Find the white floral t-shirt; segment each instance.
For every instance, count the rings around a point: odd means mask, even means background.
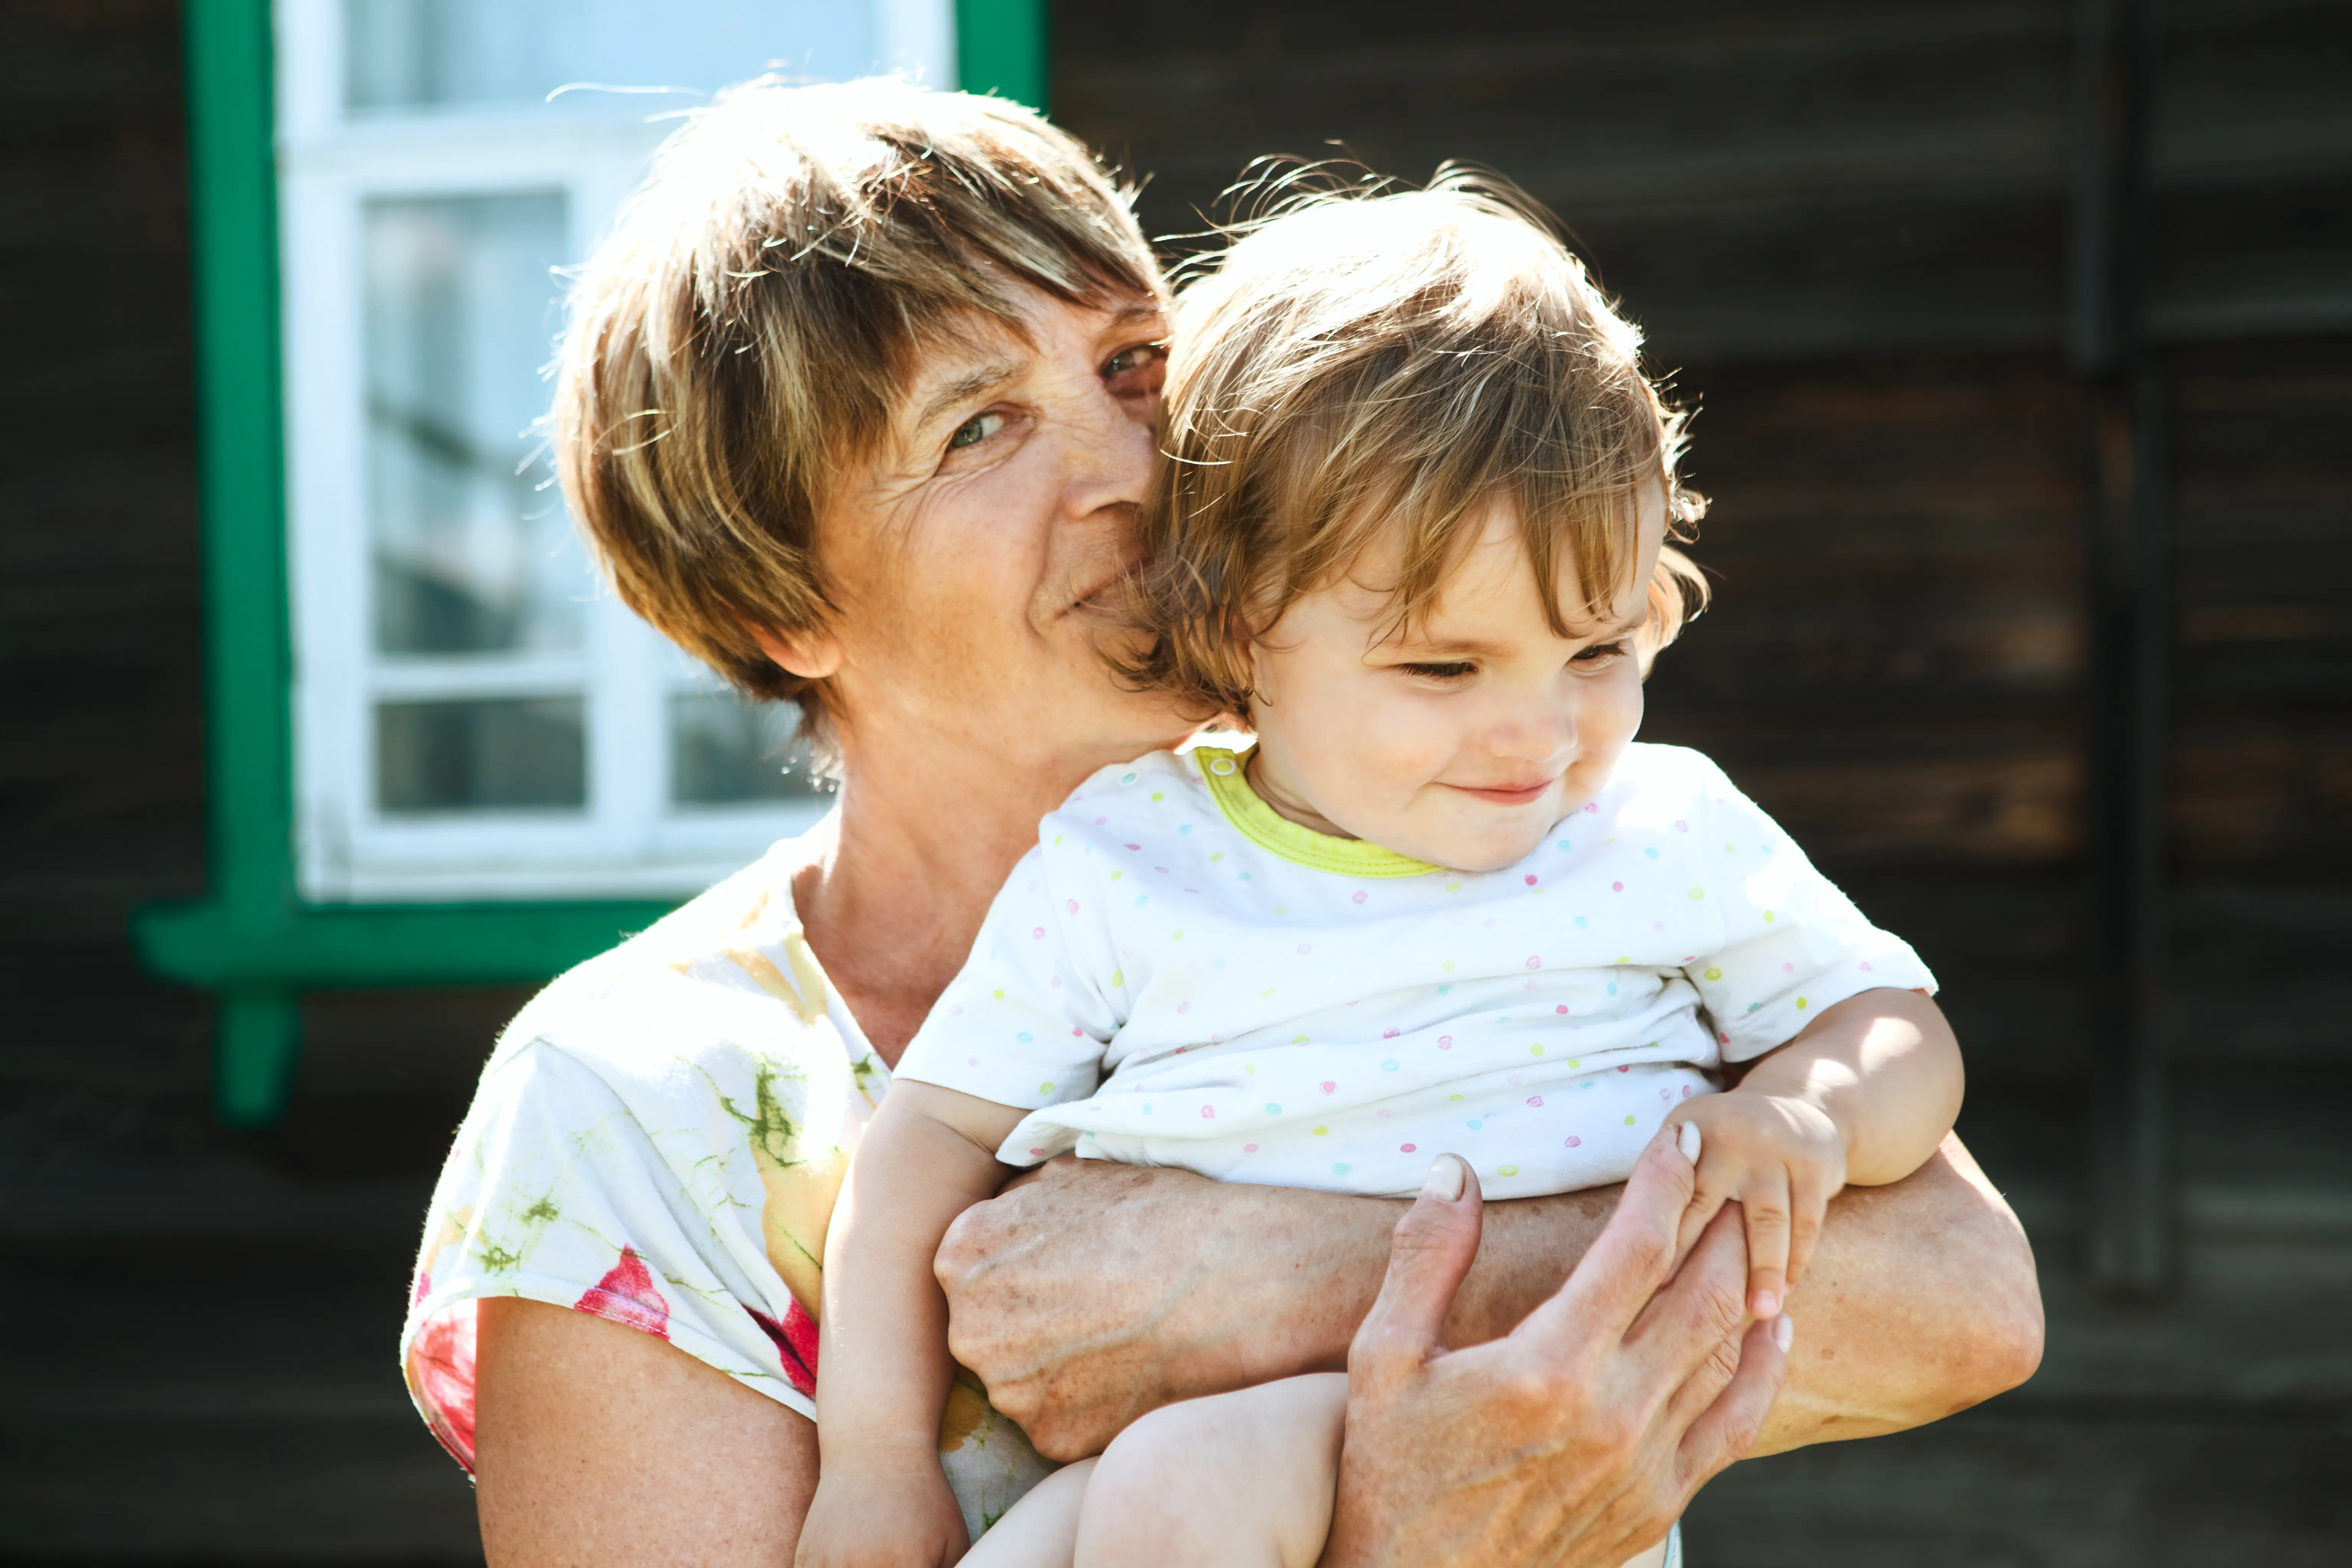
[[[445,1167],[428,1214],[401,1348],[404,1373],[417,1409],[459,1463],[473,1467],[476,1306],[485,1297],[520,1297],[592,1313],[654,1335],[814,1420],[820,1268],[829,1216],[852,1148],[890,1079],[812,955],[791,902],[789,870],[802,859],[789,842],[646,931],[558,979],[520,1013],[499,1041]],[[940,1436],[943,1465],[975,1535],[1050,1469],[967,1373],[953,1387]]]
[[[1412,1194],[1438,1152],[1463,1154],[1492,1199],[1546,1194],[1622,1181],[1672,1106],[1712,1089],[1709,1071],[1780,1046],[1833,1004],[1877,986],[1933,990],[1934,978],[1906,942],[1876,928],[1703,755],[1679,747],[1633,744],[1597,799],[1565,820],[1521,863],[1486,873],[1449,872],[1367,843],[1315,833],[1278,816],[1248,786],[1245,757],[1206,746],[1103,770],[1043,822],[1040,841],[997,897],[969,962],[904,1054],[898,1074],[1031,1111],[999,1152],[1024,1165],[1064,1153],[1190,1169],[1218,1179],[1372,1195]]]

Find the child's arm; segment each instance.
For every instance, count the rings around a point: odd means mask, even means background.
[[[1701,1133],[1696,1193],[1681,1235],[1685,1251],[1724,1201],[1741,1202],[1748,1233],[1750,1312],[1759,1320],[1773,1317],[1806,1266],[1829,1202],[1845,1184],[1877,1185],[1896,1182],[1919,1168],[1952,1129],[1962,1099],[1963,1073],[1957,1040],[1937,1005],[1924,994],[1873,988],[1830,1007],[1792,1040],[1755,1060],[1730,1092],[1691,1100],[1681,1115]]]
[[[993,1154],[1024,1113],[925,1082],[896,1080],[861,1138],[832,1218],[825,1247],[817,1394],[821,1478],[795,1558],[801,1568],[939,1568],[961,1556],[968,1544],[961,1517],[940,1467],[936,1438],[951,1374],[945,1302],[933,1275],[933,1259],[947,1228],[966,1208],[992,1195],[1007,1173]]]

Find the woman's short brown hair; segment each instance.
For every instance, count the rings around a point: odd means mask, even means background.
[[[1158,294],[1160,276],[1122,192],[1082,145],[1024,108],[996,98],[923,91],[893,79],[797,88],[767,78],[728,91],[672,136],[574,285],[558,367],[553,424],[558,472],[572,512],[620,598],[658,629],[749,695],[798,702],[805,735],[830,741],[824,686],[782,670],[762,654],[751,632],[816,630],[834,609],[816,548],[815,526],[845,467],[868,455],[884,433],[923,352],[992,321],[1019,335],[1018,285],[1074,303]]]
[[[1562,541],[1571,548],[1583,612],[1605,615],[1635,561],[1639,494],[1649,482],[1664,486],[1671,537],[1686,539],[1705,503],[1676,480],[1684,422],[1642,371],[1639,331],[1620,317],[1533,204],[1492,176],[1454,171],[1426,190],[1366,195],[1328,190],[1292,199],[1274,216],[1247,225],[1216,268],[1179,296],[1168,386],[1164,462],[1144,517],[1130,610],[1150,650],[1119,664],[1129,678],[1212,714],[1249,712],[1251,647],[1300,595],[1337,581],[1378,544],[1395,550],[1391,632],[1423,616],[1494,499],[1512,498],[1554,632],[1571,636],[1556,588]],[[1706,601],[1706,584],[1685,555],[1667,546],[1653,576],[1643,667]]]

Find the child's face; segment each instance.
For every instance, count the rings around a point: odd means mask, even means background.
[[[1607,616],[1575,626],[1567,639],[1552,632],[1520,539],[1516,507],[1507,499],[1491,508],[1477,539],[1443,585],[1430,616],[1406,637],[1381,641],[1387,598],[1351,581],[1302,596],[1254,647],[1259,749],[1251,774],[1258,791],[1278,812],[1311,828],[1354,837],[1433,864],[1466,870],[1496,869],[1525,858],[1558,821],[1597,795],[1640,725],[1643,698],[1636,641],[1647,616],[1647,588],[1664,538],[1664,489],[1653,483],[1640,496],[1638,562]],[[1564,603],[1575,598],[1575,563],[1562,552]],[[1385,563],[1366,561],[1352,576],[1378,585]]]

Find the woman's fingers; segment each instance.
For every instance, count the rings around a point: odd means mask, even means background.
[[[1482,1226],[1482,1199],[1476,1177],[1465,1161],[1445,1153],[1433,1161],[1420,1194],[1395,1226],[1389,1268],[1380,1295],[1357,1331],[1349,1354],[1349,1374],[1381,1377],[1419,1367],[1440,1347],[1443,1326],[1460,1286],[1476,1255]]]
[[[1636,1162],[1612,1218],[1559,1290],[1528,1317],[1513,1334],[1544,1336],[1561,1341],[1587,1339],[1604,1331],[1613,1339],[1630,1329],[1676,1266],[1680,1225],[1694,1193],[1696,1146],[1685,1152],[1682,1141],[1696,1145],[1696,1128],[1687,1121],[1679,1128],[1663,1127]]]
[[[1765,1321],[1779,1315],[1786,1296],[1791,1229],[1790,1178],[1784,1167],[1771,1165],[1750,1171],[1738,1196],[1744,1212],[1748,1268],[1748,1310],[1750,1317]]]
[[[1752,1324],[1738,1344],[1737,1372],[1683,1436],[1679,1456],[1685,1501],[1728,1465],[1745,1457],[1753,1447],[1787,1375],[1787,1354],[1795,1326],[1787,1315]]]
[[[1702,1130],[1695,1121],[1683,1122],[1676,1136],[1677,1148],[1695,1164],[1693,1198],[1685,1210],[1678,1231],[1675,1258],[1677,1266],[1686,1258],[1706,1226],[1722,1207],[1727,1194],[1723,1181],[1705,1155]]]
[[[1706,1405],[1730,1377],[1736,1362],[1731,1351],[1746,1324],[1746,1249],[1738,1209],[1727,1206],[1705,1230],[1688,1259],[1644,1307],[1623,1338],[1626,1373],[1633,1384],[1667,1393],[1697,1380],[1700,1386],[1679,1419],[1686,1420]]]

